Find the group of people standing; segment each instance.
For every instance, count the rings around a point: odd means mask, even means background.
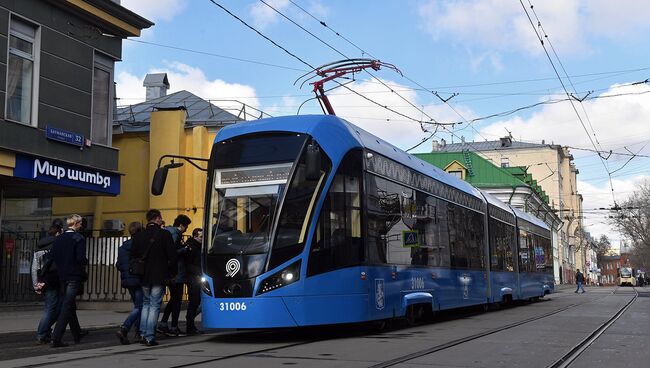
[[[40,240],[32,267],[32,277],[35,291],[44,296],[45,309],[38,326],[37,333],[38,342],[42,344],[51,343],[52,348],[68,346],[62,340],[68,324],[75,343],[79,342],[88,332],[81,329],[76,313],[76,297],[83,293],[83,284],[87,279],[87,274],[85,270],[87,264],[85,239],[81,234],[83,220],[80,215],[74,214],[67,218],[65,226],[61,221],[54,221],[48,231],[48,235]]]
[[[194,229],[191,238],[183,242],[182,235],[189,227],[191,220],[185,215],[177,216],[172,226],[164,227],[161,212],[152,208],[146,215],[147,223],[144,228],[139,222],[130,223],[128,230],[131,236],[119,249],[117,266],[121,274],[122,286],[129,290],[133,303],[133,309],[116,334],[122,344],[129,344],[128,333],[135,325],[135,340],[148,346],[157,346],[156,331],[168,335],[194,335],[202,333],[194,324],[200,305],[200,290],[202,230],[198,228]],[[187,284],[188,294],[188,305],[186,317],[186,332],[181,331],[178,326],[184,288]],[[158,324],[158,319],[163,297],[168,286],[170,298],[163,313],[162,321]],[[168,323],[171,316],[171,327]]]
[[[183,242],[183,236],[192,221],[185,215],[178,215],[171,226],[165,228],[161,212],[155,208],[146,213],[147,224],[143,227],[139,222],[129,223],[128,230],[131,237],[120,246],[116,266],[120,272],[122,288],[127,288],[134,306],[116,334],[122,344],[130,344],[128,334],[133,327],[136,341],[147,346],[156,346],[156,332],[172,336],[202,334],[194,322],[200,307],[200,289],[202,229],[194,229],[190,238]],[[53,222],[46,236],[40,240],[32,264],[33,289],[44,298],[45,308],[37,330],[37,341],[42,344],[51,343],[51,347],[63,347],[68,345],[61,340],[68,325],[76,344],[89,332],[81,329],[76,313],[76,297],[83,294],[83,284],[87,279],[86,241],[80,232],[83,218],[74,214],[67,218],[65,226],[59,219]],[[185,333],[179,329],[178,323],[185,285],[188,292],[188,302]],[[164,294],[168,286],[170,297],[159,324],[158,319]]]

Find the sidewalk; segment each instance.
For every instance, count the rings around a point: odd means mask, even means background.
[[[119,327],[121,323],[125,320],[133,305],[128,302],[78,302],[77,315],[82,328],[91,330],[96,329],[112,327]],[[0,326],[2,326],[0,334],[5,334],[23,332],[35,332],[39,322],[43,311],[43,303],[23,303],[21,304],[12,304],[0,305]],[[185,308],[181,312],[181,320],[184,320]],[[197,318],[197,323],[200,323],[201,314]],[[164,303],[161,308],[161,315],[165,305]]]

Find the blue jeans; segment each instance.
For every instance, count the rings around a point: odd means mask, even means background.
[[[163,296],[165,289],[164,285],[149,285],[145,286],[142,286],[143,298],[143,302],[140,323],[140,333],[147,341],[151,341],[155,340],[155,330],[158,319]]]
[[[77,294],[81,286],[81,281],[62,281],[61,283],[60,296],[62,299],[60,312],[56,322],[56,325],[52,335],[52,342],[61,342],[63,336],[68,323],[75,342],[79,341],[81,330],[76,313],[76,300]]]
[[[576,293],[581,289],[584,294],[585,291],[583,287],[582,282],[577,282],[577,288],[575,292]]]
[[[45,306],[37,331],[37,338],[41,340],[47,339],[51,337],[51,329],[57,319],[60,308],[60,300],[58,287],[46,287],[43,295]]]
[[[124,322],[122,326],[127,332],[130,331],[131,327],[134,326],[139,335],[141,333],[140,329],[140,320],[142,311],[143,301],[143,292],[141,287],[129,287],[128,290],[131,296],[131,299],[133,303],[133,308],[132,310]]]

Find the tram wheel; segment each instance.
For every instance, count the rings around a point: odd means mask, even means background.
[[[424,309],[422,304],[415,304],[407,306],[406,317],[406,321],[409,326],[414,326],[419,324],[423,319],[424,313]]]

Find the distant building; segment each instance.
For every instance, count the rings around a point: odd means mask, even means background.
[[[618,270],[621,265],[621,256],[619,255],[603,256],[599,265],[601,270],[600,281],[603,285],[615,285],[617,281],[616,280],[618,276]]]
[[[558,244],[558,248],[560,260],[560,278],[563,283],[573,282],[576,268],[585,269],[586,257],[586,243],[584,239],[584,229],[582,217],[582,196],[578,193],[577,180],[578,170],[573,162],[573,157],[567,148],[559,145],[542,143],[531,143],[515,141],[510,137],[503,137],[496,141],[474,142],[464,142],[449,144],[434,144],[435,152],[476,152],[498,166],[504,167],[521,166],[527,168],[527,172],[537,179],[537,185],[541,186],[549,198],[550,207],[561,219],[563,223]]]

